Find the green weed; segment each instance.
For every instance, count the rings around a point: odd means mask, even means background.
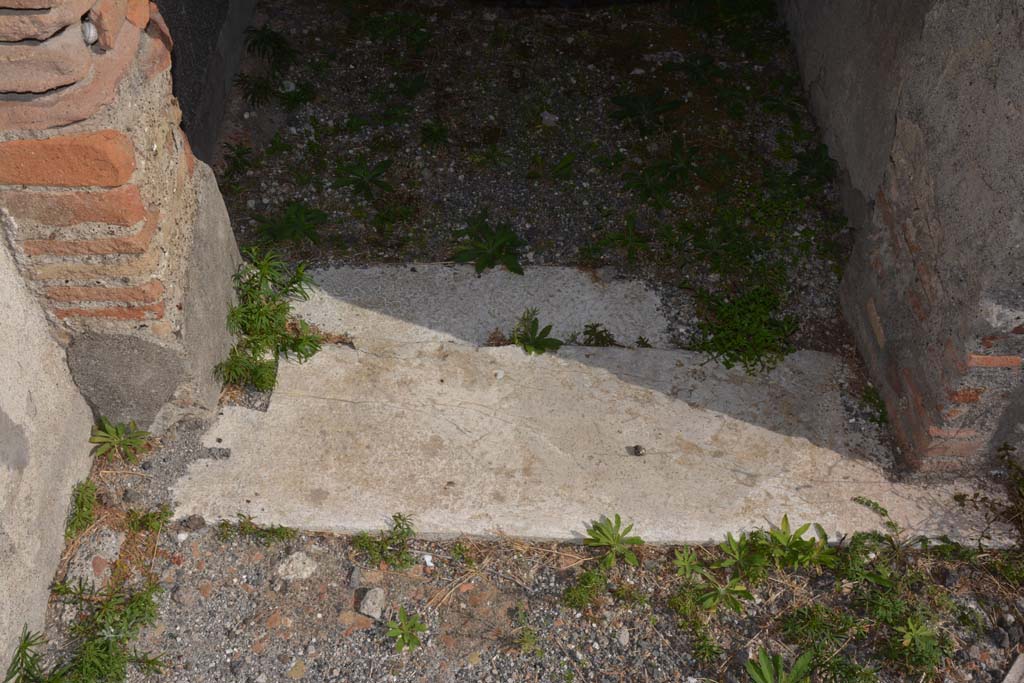
[[[796,330],[795,318],[780,313],[781,303],[779,295],[770,287],[756,285],[747,291],[728,297],[704,291],[698,292],[698,302],[703,313],[702,319],[698,324],[698,331],[692,343],[694,349],[708,354],[729,369],[740,364],[748,374],[769,371],[794,349],[788,340]]]
[[[335,170],[335,182],[338,187],[349,187],[353,192],[369,201],[373,199],[376,194],[394,192],[393,186],[385,179],[385,175],[392,164],[392,160],[385,159],[372,165],[368,164],[365,158],[360,158],[353,162],[347,163],[338,163]]]
[[[353,547],[367,559],[373,565],[384,563],[396,569],[405,569],[415,564],[415,559],[409,549],[409,541],[416,535],[410,517],[397,513],[392,516],[391,527],[387,530],[382,531],[375,537],[363,532],[355,536],[352,541]]]
[[[723,606],[737,613],[742,613],[743,609],[742,601],[746,601],[754,599],[744,584],[740,582],[738,578],[733,578],[723,581],[719,581],[709,574],[705,574],[706,581],[697,586],[700,591],[699,602],[704,609],[714,611],[719,607]]]
[[[265,239],[275,243],[284,241],[299,242],[306,240],[315,243],[320,241],[318,229],[328,218],[327,214],[300,201],[289,201],[282,210],[273,216],[258,218],[257,228]]]
[[[607,590],[607,580],[603,571],[599,568],[582,572],[577,579],[575,583],[569,586],[564,590],[562,598],[565,605],[570,608],[580,610],[585,609],[593,605],[597,598]]]
[[[637,230],[637,218],[635,214],[631,214],[626,217],[626,224],[622,230],[609,233],[601,239],[600,244],[606,248],[614,248],[622,250],[630,262],[635,261],[641,252],[649,251],[649,239]]]
[[[604,325],[597,323],[589,323],[585,325],[582,336],[582,343],[584,346],[597,347],[611,347],[619,345],[614,336]]]
[[[24,626],[14,653],[7,669],[3,683],[50,683],[53,679],[46,670],[40,650],[47,642],[41,634],[28,631],[27,626]]]
[[[437,147],[446,144],[449,139],[449,129],[443,124],[438,122],[428,121],[421,124],[421,143],[425,146]]]
[[[868,384],[865,388],[860,402],[869,410],[869,420],[874,423],[881,426],[888,423],[888,419],[887,408],[877,387]]]
[[[277,92],[276,97],[286,111],[291,112],[295,112],[303,105],[311,102],[315,100],[317,96],[316,86],[312,83],[308,81],[300,81],[294,88]]]
[[[633,548],[644,543],[640,536],[630,535],[633,528],[632,523],[623,527],[620,515],[616,514],[611,519],[604,517],[591,523],[587,529],[587,537],[583,543],[588,547],[601,549],[605,551],[601,561],[601,566],[607,569],[613,567],[620,556],[628,564],[634,567],[638,566],[638,561]]]
[[[73,492],[71,509],[65,531],[65,536],[68,540],[75,538],[91,526],[95,520],[95,510],[97,503],[97,485],[89,479],[76,484]]]
[[[268,24],[258,28],[252,27],[248,28],[245,33],[245,48],[247,53],[258,57],[266,62],[274,72],[282,72],[295,62],[297,55],[295,50],[288,42],[284,35],[268,26]]]
[[[272,101],[277,94],[277,86],[274,76],[264,73],[240,73],[235,77],[235,82],[241,91],[243,98],[250,107],[257,108],[264,106]]]
[[[54,592],[66,602],[75,606],[80,616],[69,627],[72,645],[69,661],[58,665],[42,680],[55,683],[87,683],[125,681],[130,667],[135,667],[145,675],[159,674],[165,666],[160,659],[137,651],[131,645],[143,627],[151,626],[157,621],[158,611],[156,597],[162,591],[158,584],[150,583],[137,592],[130,592],[124,585],[114,584],[100,590],[80,583],[76,586],[60,583],[55,585]]]
[[[320,350],[321,340],[304,322],[289,324],[290,300],[308,298],[309,279],[304,264],[300,264],[292,271],[275,252],[254,247],[243,250],[247,260],[240,266],[234,277],[238,303],[229,311],[228,328],[238,338],[228,357],[216,367],[216,374],[225,383],[238,385],[250,384],[260,390],[271,390],[276,383],[277,363],[279,358],[293,356],[300,362],[307,360]]]
[[[421,645],[419,634],[428,631],[418,614],[408,614],[403,606],[399,610],[398,621],[388,621],[389,629],[387,633],[388,637],[394,640],[396,651],[400,652],[404,649],[414,650]]]
[[[764,648],[760,648],[756,659],[751,659],[746,662],[745,667],[748,674],[753,683],[805,683],[810,680],[812,653],[806,653],[797,658],[791,668],[787,669],[780,655],[770,655]]]
[[[528,620],[528,613],[524,604],[520,603],[517,609],[515,621],[517,625],[515,632],[514,641],[515,645],[519,650],[522,655],[527,656],[543,657],[545,651],[539,646],[540,638],[536,630],[529,625]]]
[[[164,505],[158,509],[143,513],[133,509],[128,510],[126,517],[126,526],[129,531],[136,533],[145,531],[153,533],[159,532],[170,520],[172,516],[172,511],[168,505]]]
[[[502,223],[492,227],[489,223],[487,210],[482,210],[468,219],[466,228],[458,233],[461,240],[452,257],[456,263],[473,263],[475,270],[478,274],[488,269],[501,265],[511,272],[522,275],[523,269],[519,261],[519,251],[525,244],[512,229],[510,224]]]
[[[98,458],[102,457],[109,459],[117,456],[130,463],[137,463],[139,454],[149,449],[151,436],[149,432],[138,428],[134,421],[130,421],[127,425],[123,423],[114,424],[102,415],[93,427],[89,442],[96,445],[93,451],[93,455]]]
[[[527,354],[538,355],[548,352],[556,352],[565,343],[561,340],[550,336],[552,325],[548,325],[541,328],[536,309],[526,309],[509,336],[510,341],[514,344],[521,347]]]
[[[251,516],[240,513],[236,515],[238,521],[234,523],[223,520],[218,524],[217,531],[218,540],[227,541],[236,538],[247,539],[266,546],[291,540],[297,537],[297,531],[291,528],[277,525],[267,526],[257,525]]]
[[[663,123],[664,115],[679,108],[682,104],[682,100],[670,100],[658,93],[635,93],[613,97],[611,101],[617,108],[611,112],[611,117],[615,120],[632,123],[643,133],[649,132]]]

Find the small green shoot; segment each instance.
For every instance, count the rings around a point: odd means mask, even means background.
[[[257,226],[264,239],[274,242],[290,241],[296,243],[305,240],[315,243],[319,243],[318,229],[327,219],[327,214],[300,201],[291,201],[286,204],[283,210],[272,216],[259,218]]]
[[[354,193],[363,197],[368,201],[372,201],[377,194],[394,192],[393,186],[385,179],[385,175],[393,163],[391,159],[385,159],[370,166],[365,158],[360,158],[353,162],[347,163],[338,163],[335,170],[335,180],[338,187],[349,187]]]
[[[756,659],[751,659],[746,662],[746,670],[753,683],[806,683],[810,678],[812,653],[806,653],[797,658],[791,669],[787,670],[781,656],[777,654],[771,656],[764,648],[760,648]]]
[[[511,342],[520,347],[529,355],[540,355],[547,352],[557,352],[565,343],[561,340],[550,336],[552,324],[541,328],[536,309],[526,309],[510,335]]]
[[[375,537],[363,532],[355,536],[352,541],[353,547],[373,565],[384,563],[396,569],[404,569],[413,565],[415,560],[409,549],[409,542],[416,535],[411,518],[399,513],[392,515],[392,521],[390,529],[382,531]]]
[[[487,210],[482,210],[468,219],[466,229],[460,232],[462,240],[451,258],[458,263],[473,263],[476,274],[500,265],[511,272],[522,275],[523,269],[519,261],[519,251],[525,244],[512,229],[509,223],[501,223],[494,227],[489,224]]]
[[[163,505],[161,508],[144,513],[134,509],[128,510],[126,517],[126,526],[129,531],[136,533],[147,531],[145,532],[157,533],[169,522],[172,516],[172,511],[168,505]]]
[[[149,449],[150,445],[150,432],[139,429],[134,421],[130,421],[127,425],[123,423],[114,424],[106,418],[101,416],[93,428],[89,442],[97,445],[93,450],[94,457],[110,459],[117,456],[130,463],[137,463],[139,454]]]
[[[65,537],[70,540],[77,537],[92,525],[95,520],[95,510],[97,503],[97,485],[89,479],[77,484],[73,490],[71,510],[65,532]]]
[[[601,566],[607,569],[613,567],[620,556],[630,566],[636,567],[639,563],[632,547],[644,544],[642,537],[629,535],[633,528],[632,523],[623,527],[621,517],[616,513],[612,519],[604,517],[591,523],[587,530],[587,537],[583,543],[589,547],[602,549],[606,551],[601,560]]]
[[[411,651],[417,649],[421,644],[419,634],[427,631],[427,627],[417,614],[408,614],[404,606],[399,610],[398,621],[388,621],[389,629],[387,633],[388,637],[394,640],[396,652],[402,652],[405,648]]]
[[[287,541],[296,538],[298,534],[296,530],[288,527],[274,525],[266,527],[257,525],[252,517],[239,512],[236,516],[238,521],[234,524],[222,519],[217,528],[217,535],[220,540],[227,541],[236,538],[240,538],[250,540],[265,546]]]
[[[567,587],[563,593],[563,603],[573,609],[581,610],[591,606],[601,594],[607,590],[607,580],[603,571],[599,568],[582,572],[574,584]]]

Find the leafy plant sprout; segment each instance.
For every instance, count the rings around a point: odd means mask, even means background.
[[[621,557],[627,564],[634,567],[638,566],[638,561],[633,548],[644,543],[640,536],[630,535],[633,528],[632,523],[623,527],[621,518],[619,514],[615,514],[611,519],[604,517],[591,523],[587,530],[587,537],[584,541],[585,546],[606,550],[600,562],[603,568],[611,568],[616,564],[616,560]]]
[[[512,343],[520,347],[527,353],[531,355],[538,355],[548,352],[555,352],[563,346],[564,341],[550,336],[552,325],[548,325],[541,328],[536,309],[526,309],[509,337]]]
[[[488,213],[486,209],[470,217],[467,222],[467,227],[459,234],[462,240],[458,245],[453,255],[453,260],[458,263],[472,263],[477,274],[494,267],[503,266],[510,272],[522,275],[523,269],[519,261],[519,250],[525,244],[506,222],[491,227],[488,218]]]
[[[89,442],[97,445],[93,450],[93,456],[109,458],[119,457],[131,463],[138,463],[138,455],[149,448],[150,433],[144,430],[139,429],[134,421],[130,421],[127,425],[123,423],[114,424],[108,419],[101,416],[93,429]]]
[[[397,621],[388,621],[388,637],[394,640],[396,652],[402,652],[404,648],[411,651],[418,648],[421,644],[420,634],[427,631],[427,627],[417,614],[409,614],[403,605],[399,612]]]

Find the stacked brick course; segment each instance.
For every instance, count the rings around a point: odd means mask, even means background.
[[[171,84],[171,38],[155,4],[142,0],[0,0],[0,220],[7,245],[65,345],[86,333],[129,336],[188,357],[184,343],[190,266],[196,242],[193,228],[199,214],[196,184],[213,183],[206,168],[200,180],[189,144],[179,125],[181,114]]]

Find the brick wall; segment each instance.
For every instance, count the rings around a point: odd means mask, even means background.
[[[146,0],[0,0],[0,216],[7,247],[50,318],[59,339],[68,346],[84,333],[128,336],[188,357],[181,340],[190,315],[185,306],[197,215],[196,161],[180,125],[181,113],[173,96],[170,69],[172,40],[156,6]],[[131,416],[145,422],[154,418],[152,405]],[[91,396],[87,396],[98,411],[106,412],[103,396]],[[195,386],[181,390],[176,398],[195,400]],[[202,378],[199,383],[212,386],[212,378]]]
[[[844,171],[844,204],[857,232],[854,250],[842,283],[842,306],[873,379],[882,392],[907,466],[925,470],[959,470],[988,461],[1004,443],[1024,451],[1024,384],[1020,367],[1024,348],[1024,211],[1019,206],[1024,187],[1024,137],[1020,133],[1024,109],[1024,53],[1014,48],[1024,30],[1024,9],[1015,0],[995,0],[980,7],[954,0],[835,0],[788,0],[783,3],[814,112],[832,154]]]

